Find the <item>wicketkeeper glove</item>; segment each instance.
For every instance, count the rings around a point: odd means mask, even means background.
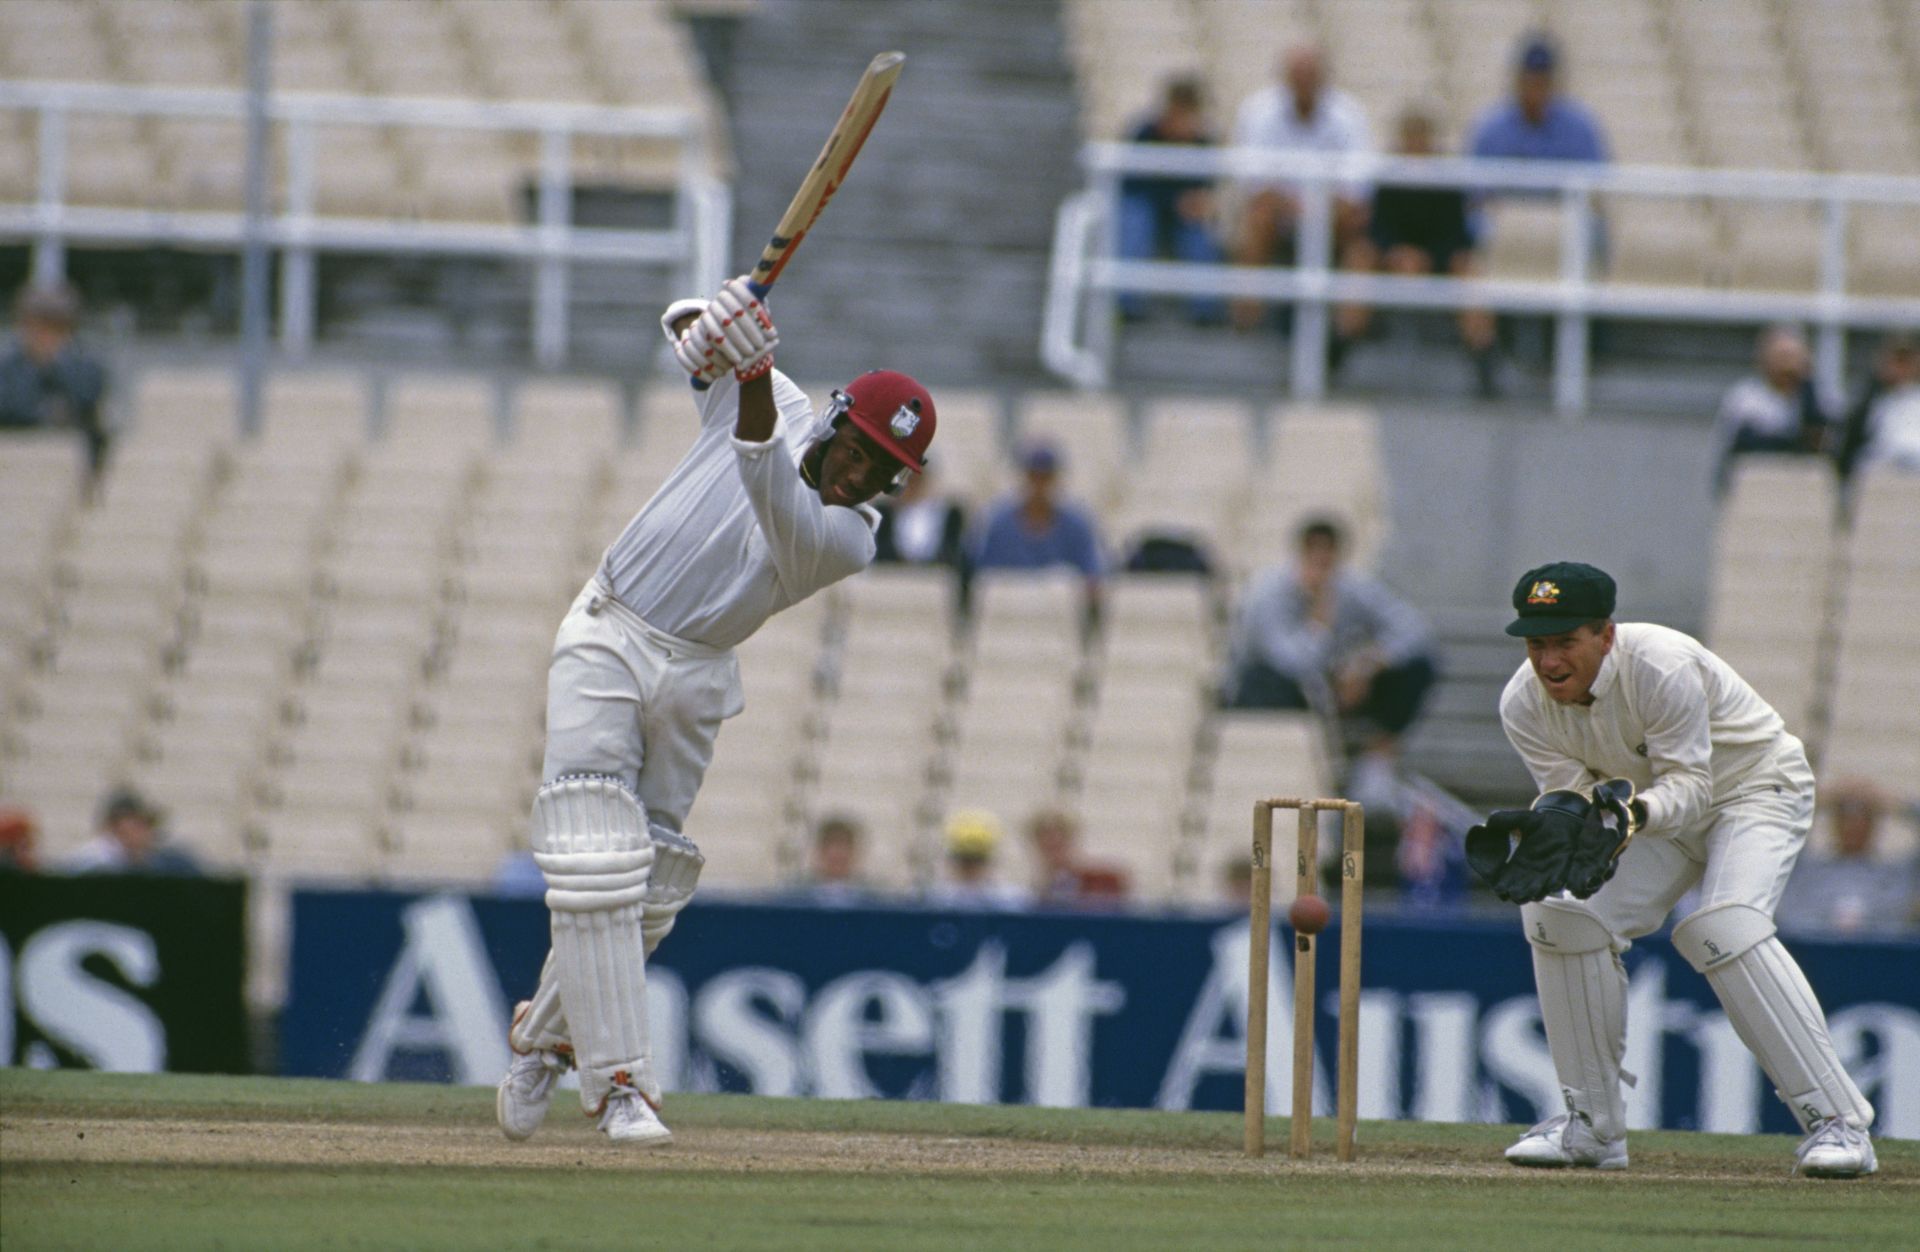
[[[1533,902],[1570,887],[1573,860],[1592,811],[1587,798],[1574,791],[1553,791],[1541,796],[1532,809],[1495,811],[1485,824],[1471,828],[1465,839],[1468,863],[1501,899],[1514,903]]]
[[[1622,777],[1600,783],[1594,788],[1592,813],[1576,849],[1571,868],[1568,889],[1581,899],[1589,897],[1614,875],[1620,857],[1645,820],[1645,804],[1635,797],[1633,782]]]

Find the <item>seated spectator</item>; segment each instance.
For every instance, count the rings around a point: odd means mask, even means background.
[[[35,844],[37,833],[37,824],[31,814],[24,809],[9,808],[0,810],[0,871],[11,870],[32,873],[37,867]]]
[[[1138,175],[1123,180],[1120,190],[1118,253],[1130,260],[1173,259],[1186,262],[1219,263],[1225,256],[1212,231],[1213,193],[1208,179]],[[1211,146],[1216,142],[1205,116],[1202,87],[1194,78],[1177,78],[1168,84],[1158,112],[1140,121],[1130,135],[1133,143]],[[1189,307],[1196,322],[1218,322],[1224,315],[1224,303],[1218,300],[1194,300]],[[1146,298],[1136,293],[1122,295],[1119,302],[1124,315],[1137,318],[1146,312]]]
[[[1280,82],[1252,94],[1240,105],[1232,137],[1234,146],[1276,151],[1365,156],[1376,150],[1364,110],[1353,97],[1329,84],[1322,50],[1306,43],[1289,49],[1280,62]],[[1294,258],[1297,229],[1303,208],[1300,185],[1283,181],[1265,180],[1247,185],[1233,258],[1242,265],[1263,265]],[[1364,240],[1370,188],[1363,179],[1353,179],[1336,188],[1333,206],[1333,255],[1336,263],[1350,269]],[[1259,324],[1264,312],[1260,301],[1235,300],[1232,309],[1235,327],[1248,330]],[[1364,312],[1346,305],[1335,310],[1336,344],[1347,342]]]
[[[1370,737],[1350,773],[1347,794],[1370,808],[1398,812],[1400,797],[1394,774],[1400,738],[1412,723],[1436,677],[1430,629],[1422,617],[1378,580],[1342,564],[1342,531],[1330,520],[1314,519],[1300,531],[1298,562],[1290,568],[1273,568],[1256,575],[1245,596],[1231,643],[1230,707],[1243,708],[1311,708],[1330,716],[1357,716],[1370,724]]]
[[[1551,40],[1539,34],[1529,36],[1521,43],[1515,63],[1515,88],[1513,96],[1486,109],[1476,123],[1469,149],[1472,156],[1483,158],[1603,162],[1609,160],[1608,144],[1598,121],[1588,109],[1558,91],[1559,52]]]
[[[1457,188],[1395,184],[1377,187],[1372,203],[1368,240],[1356,250],[1354,269],[1382,269],[1398,275],[1448,274],[1468,278],[1475,274],[1474,242],[1466,193]],[[1497,395],[1494,316],[1489,310],[1468,308],[1458,313],[1460,335],[1474,362],[1479,393],[1488,399]],[[1404,110],[1399,120],[1396,154],[1411,157],[1429,157],[1438,154],[1437,127],[1432,114],[1417,105]],[[1372,310],[1363,307],[1357,320],[1348,324],[1350,334],[1364,333]]]
[[[973,543],[972,562],[976,571],[1001,569],[1034,570],[1066,565],[1077,569],[1090,580],[1098,580],[1105,568],[1097,531],[1092,516],[1078,505],[1059,499],[1059,481],[1063,466],[1058,450],[1046,442],[1029,443],[1020,456],[1023,490],[996,503],[988,511]]]
[[[1890,799],[1865,780],[1844,780],[1825,788],[1820,801],[1831,817],[1832,850],[1817,855],[1811,848],[1800,858],[1776,912],[1781,929],[1790,933],[1838,935],[1889,935],[1907,932],[1920,923],[1920,866],[1912,855],[1889,860],[1881,846]]]
[[[1030,819],[1028,833],[1034,849],[1037,871],[1036,902],[1048,906],[1110,904],[1127,896],[1130,886],[1125,871],[1116,867],[1099,865],[1083,859],[1079,848],[1079,825],[1070,815],[1056,810],[1041,810]]]
[[[931,466],[926,473],[910,475],[907,484],[898,496],[882,496],[874,502],[881,519],[876,535],[876,563],[941,564],[963,574],[966,561],[965,539],[966,509],[957,499],[933,491]]]
[[[1724,490],[1733,458],[1749,452],[1817,452],[1821,445],[1826,424],[1811,381],[1811,357],[1806,340],[1797,328],[1777,325],[1762,332],[1756,356],[1757,373],[1737,381],[1725,395],[1715,421],[1716,489]]]
[[[105,368],[74,339],[79,313],[78,297],[69,286],[27,288],[16,303],[16,335],[0,354],[0,428],[38,428],[75,430],[86,441],[91,469],[96,475],[103,465],[108,438],[100,413],[107,382]]]
[[[186,876],[199,875],[201,869],[191,856],[168,842],[161,830],[163,815],[134,790],[123,788],[110,793],[101,807],[99,834],[79,849],[62,868],[71,873],[136,873]]]
[[[1494,159],[1605,162],[1610,159],[1608,142],[1596,117],[1584,106],[1558,91],[1559,50],[1547,36],[1536,34],[1523,39],[1515,60],[1515,89],[1511,98],[1488,107],[1477,120],[1468,150],[1472,157]],[[1594,215],[1591,242],[1596,269],[1604,266],[1607,249],[1604,224],[1598,213]],[[1486,242],[1486,231],[1477,229],[1478,242]],[[1513,196],[1540,195],[1545,193],[1507,192]]]
[[[799,894],[808,902],[826,907],[846,907],[874,903],[880,894],[859,872],[862,832],[858,821],[844,816],[828,816],[821,821],[815,832],[809,869],[796,886]]]
[[[1911,471],[1920,471],[1920,340],[1909,334],[1890,334],[1881,347],[1872,377],[1847,413],[1836,456],[1843,480],[1849,479],[1856,468],[1868,463],[1885,463]]]
[[[944,875],[928,890],[927,903],[941,907],[976,910],[1017,910],[1026,908],[1030,902],[1027,891],[998,879],[992,862],[1002,837],[1002,824],[992,814],[974,809],[953,813],[945,827],[946,860]]]

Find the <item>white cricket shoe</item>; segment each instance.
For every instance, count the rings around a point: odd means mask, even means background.
[[[1586,1118],[1564,1113],[1540,1123],[1528,1130],[1505,1154],[1506,1160],[1519,1166],[1549,1168],[1590,1168],[1602,1170],[1624,1170],[1629,1166],[1625,1136],[1609,1142],[1601,1141]]]
[[[660,1119],[656,1110],[636,1088],[616,1082],[603,1106],[597,1127],[615,1143],[632,1143],[644,1146],[667,1143],[673,1134]]]
[[[1796,1150],[1796,1173],[1815,1178],[1857,1178],[1877,1172],[1877,1160],[1868,1132],[1846,1124],[1839,1116],[1820,1121]]]
[[[511,1140],[525,1140],[533,1135],[545,1118],[557,1080],[568,1067],[567,1058],[556,1052],[536,1049],[525,1053],[516,1053],[508,1070],[497,1087],[496,1114],[501,1131]]]

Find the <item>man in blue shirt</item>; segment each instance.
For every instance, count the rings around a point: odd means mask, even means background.
[[[1062,458],[1051,444],[1035,443],[1025,449],[1020,460],[1025,482],[1021,492],[1003,499],[990,509],[975,539],[973,559],[975,570],[1008,569],[1035,570],[1065,564],[1078,569],[1090,580],[1097,579],[1105,569],[1094,521],[1083,509],[1056,497]]]
[[[1516,65],[1514,97],[1487,108],[1476,124],[1470,149],[1472,156],[1488,158],[1591,161],[1602,162],[1610,159],[1607,143],[1598,121],[1586,107],[1556,92],[1558,53],[1553,44],[1542,36],[1530,36],[1522,46]]]

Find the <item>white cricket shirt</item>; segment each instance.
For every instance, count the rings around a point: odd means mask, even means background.
[[[1250,95],[1240,104],[1232,134],[1233,145],[1288,151],[1303,151],[1330,154],[1372,154],[1376,149],[1365,112],[1355,98],[1338,88],[1323,87],[1316,98],[1313,115],[1304,119],[1297,113],[1291,91],[1282,85],[1273,85]],[[1339,194],[1358,201],[1370,195],[1370,185],[1362,179],[1343,183]],[[1254,185],[1297,194],[1297,186],[1288,182],[1267,180]]]
[[[1500,705],[1503,727],[1542,792],[1567,789],[1589,792],[1595,783],[1620,776],[1632,780],[1647,809],[1647,831],[1678,835],[1708,816],[1712,807],[1773,784],[1811,785],[1801,742],[1786,731],[1782,719],[1729,665],[1687,634],[1650,623],[1620,623],[1612,651],[1602,660],[1590,705],[1565,705],[1552,699],[1524,660],[1505,688]]]
[[[741,441],[731,435],[738,415],[738,383],[728,375],[697,396],[701,427],[691,449],[608,549],[600,568],[617,597],[656,630],[709,647],[732,648],[753,634],[768,617],[865,568],[874,559],[877,514],[868,507],[827,506],[799,474],[798,463],[821,432],[805,393],[777,369],[772,375],[777,418],[772,438],[764,444]]]

